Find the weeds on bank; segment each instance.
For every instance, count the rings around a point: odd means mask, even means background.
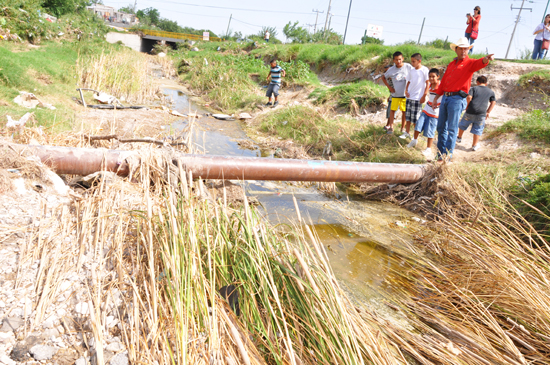
[[[550,110],[548,109],[541,110],[541,108],[533,111],[526,113],[515,119],[507,122],[500,126],[495,130],[489,133],[487,139],[501,134],[510,133],[516,133],[518,137],[534,142],[542,143],[547,145],[550,144]]]
[[[361,113],[360,108],[376,107],[381,105],[387,99],[388,95],[387,88],[381,86],[367,80],[360,80],[362,81],[335,86],[331,88],[323,87],[316,88],[310,95],[310,98],[314,99],[317,104],[326,104],[347,109],[350,112],[354,114]]]
[[[417,52],[421,53],[423,57],[423,64],[429,67],[440,66],[445,66],[457,55],[451,50],[444,50],[435,48],[405,44],[406,45],[386,46],[374,44],[360,45],[338,45],[316,44],[293,44],[289,45],[274,45],[264,46],[254,50],[250,53],[268,58],[273,56],[285,61],[294,60],[299,60],[307,63],[320,70],[327,66],[333,66],[343,70],[360,65],[366,68],[375,68],[390,62],[393,52],[400,51],[404,54],[405,60],[409,60],[411,55]]]
[[[536,70],[523,75],[519,78],[518,82],[521,86],[525,87],[529,87],[538,86],[541,84],[548,83],[550,80],[550,70],[544,69],[539,69],[541,70]]]
[[[77,73],[81,86],[84,87],[108,93],[116,97],[121,101],[125,100],[132,103],[142,103],[153,98],[159,92],[159,88],[153,82],[151,75],[151,64],[146,55],[127,49],[114,53],[105,53],[79,58],[77,64]]]
[[[242,110],[253,110],[265,101],[265,90],[261,85],[267,85],[266,79],[269,71],[269,66],[259,59],[246,55],[239,55],[214,53],[209,51],[195,52],[180,51],[176,56],[176,63],[179,64],[178,71],[181,76],[189,85],[192,90],[205,95],[206,99],[210,102],[210,106],[230,113]],[[283,85],[305,85],[316,80],[315,76],[304,63],[297,62],[279,63],[286,71],[287,76],[283,80]]]
[[[350,160],[372,162],[419,163],[423,161],[420,153],[414,149],[405,148],[405,143],[392,135],[387,135],[381,127],[360,122],[348,116],[332,118],[315,108],[304,105],[291,106],[258,116],[259,129],[263,132],[285,139],[290,139],[304,146],[310,155],[319,156],[326,152],[329,141],[334,160]]]

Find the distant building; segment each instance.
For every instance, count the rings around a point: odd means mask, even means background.
[[[115,23],[122,23],[132,25],[139,23],[138,18],[134,14],[130,14],[118,11],[113,7],[100,4],[95,4],[86,8],[89,10],[89,11],[108,22]]]

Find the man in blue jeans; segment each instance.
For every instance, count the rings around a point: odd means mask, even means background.
[[[494,55],[491,54],[479,59],[469,59],[468,52],[472,46],[466,37],[462,37],[456,44],[452,43],[450,46],[452,50],[456,52],[457,56],[448,66],[439,86],[435,92],[436,96],[432,104],[437,106],[438,99],[443,96],[441,101],[437,127],[438,135],[438,140],[437,144],[438,152],[438,161],[441,162],[447,158],[452,157],[456,141],[460,116],[467,104],[466,98],[470,89],[472,77],[475,72],[487,66],[490,61],[494,60]]]

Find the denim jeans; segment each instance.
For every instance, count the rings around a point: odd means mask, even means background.
[[[532,55],[532,58],[533,60],[544,59],[548,50],[543,50],[542,47],[542,40],[539,40],[535,39],[534,42],[534,47]]]
[[[446,155],[452,156],[456,142],[459,121],[461,114],[465,108],[467,103],[466,99],[458,95],[452,96],[443,96],[441,102],[437,126],[438,136],[437,146],[438,150],[438,158],[442,158]]]
[[[465,36],[468,40],[470,45],[473,45],[475,41],[475,39],[473,38],[471,38],[471,33],[465,33]],[[469,50],[469,54],[472,54],[473,50],[474,47],[473,47]]]

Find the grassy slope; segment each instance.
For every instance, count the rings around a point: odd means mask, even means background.
[[[116,45],[111,45],[98,39],[79,41],[66,40],[62,42],[46,42],[37,48],[31,47],[27,44],[17,44],[9,42],[0,42],[0,119],[5,122],[5,115],[10,115],[16,120],[28,112],[34,112],[38,124],[47,127],[55,126],[54,130],[66,130],[70,128],[74,118],[73,102],[70,97],[77,96],[76,88],[78,84],[76,68],[79,57],[84,58],[104,52],[119,51],[123,47]],[[30,110],[16,104],[12,101],[18,94],[20,90],[34,93],[39,99],[56,107],[56,110],[38,108]]]

